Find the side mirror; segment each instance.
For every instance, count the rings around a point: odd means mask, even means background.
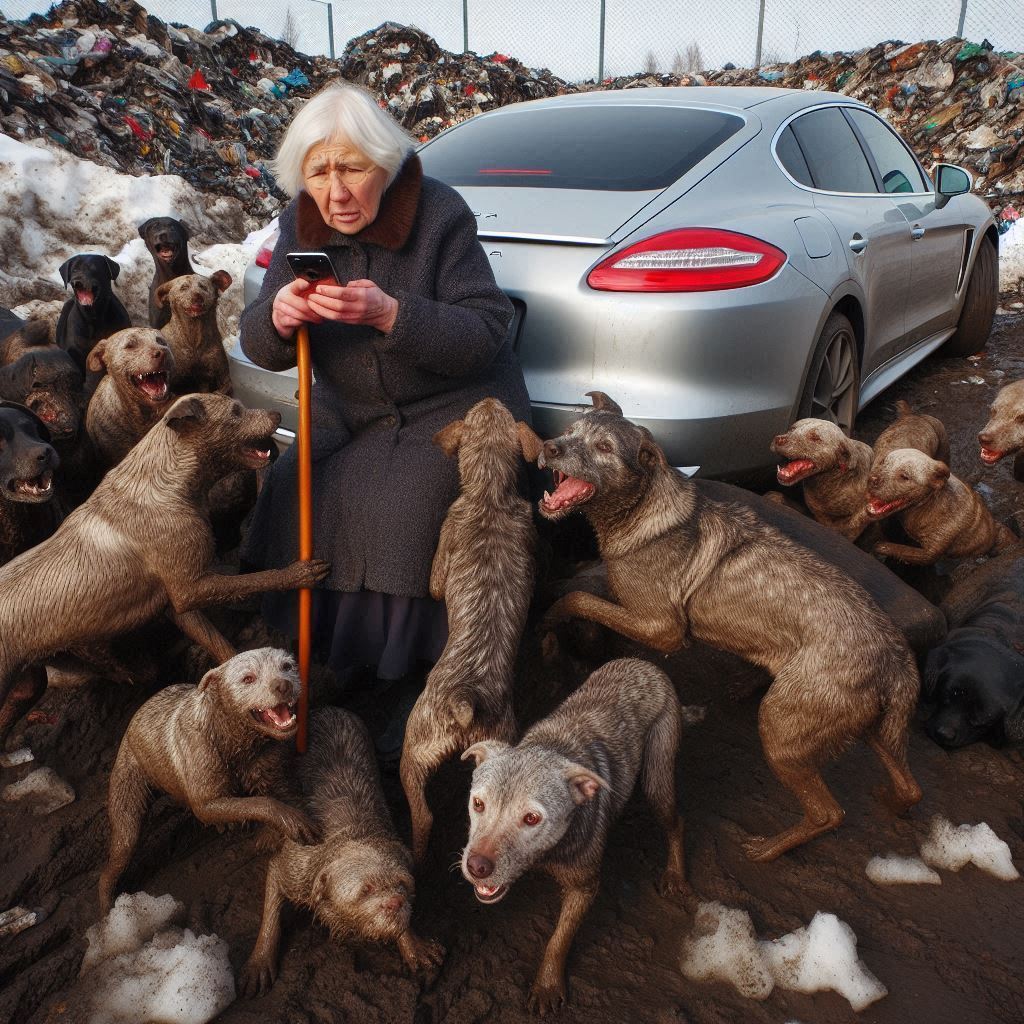
[[[965,194],[971,190],[972,184],[971,178],[967,171],[955,165],[942,163],[934,165],[935,201],[937,210],[943,208],[953,196]]]

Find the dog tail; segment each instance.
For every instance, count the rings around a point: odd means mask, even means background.
[[[914,411],[911,405],[906,401],[901,399],[895,402],[895,408],[900,419],[904,418],[908,416],[914,415]]]

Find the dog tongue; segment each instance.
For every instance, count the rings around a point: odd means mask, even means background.
[[[981,459],[986,462],[991,463],[998,462],[1002,457],[1003,453],[1000,451],[982,446],[980,452]]]
[[[546,503],[546,507],[550,509],[556,509],[582,498],[588,497],[594,490],[593,485],[583,480],[567,476],[563,478],[561,482],[550,496]]]
[[[90,289],[76,289],[75,291],[76,299],[79,304],[88,306],[93,304],[93,295]]]
[[[162,398],[166,391],[165,381],[163,377],[151,374],[141,376],[140,388],[150,397],[156,399]]]
[[[868,511],[870,515],[877,517],[883,516],[894,510],[900,503],[898,499],[890,502],[886,502],[880,499],[873,498],[868,501]]]
[[[293,716],[289,707],[286,703],[282,703],[264,710],[264,718],[276,725],[280,727],[288,726]]]
[[[785,483],[791,480],[800,474],[814,469],[814,461],[807,459],[798,459],[790,462],[785,465],[780,465],[777,469],[777,477],[779,481]]]

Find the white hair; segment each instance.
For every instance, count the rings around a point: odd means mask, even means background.
[[[340,80],[328,85],[303,105],[289,126],[272,165],[274,175],[282,189],[294,198],[304,187],[302,167],[309,150],[320,144],[346,140],[388,173],[387,186],[392,183],[406,157],[414,148],[413,140],[378,103],[374,95],[362,87]]]

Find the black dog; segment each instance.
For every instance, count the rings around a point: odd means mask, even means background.
[[[50,443],[50,435],[45,425],[28,409],[10,402],[0,401],[0,566],[52,534],[60,521],[52,500],[54,493],[53,472],[59,464],[59,457]]]
[[[155,273],[149,292],[149,325],[157,329],[164,326],[170,321],[171,313],[169,306],[157,303],[155,293],[160,286],[178,277],[195,273],[188,254],[187,245],[190,235],[188,228],[182,221],[169,217],[155,217],[147,220],[139,226],[139,234],[143,239],[154,261]]]
[[[27,351],[11,364],[0,368],[0,398],[26,406],[47,426],[55,443],[73,440],[78,432],[85,406],[84,376],[73,358],[66,352],[55,346],[43,346]]]
[[[922,678],[922,699],[932,710],[925,729],[934,740],[947,748],[960,747],[980,740],[1024,742],[1024,548],[1018,546],[983,565],[963,581],[955,585],[942,605],[951,629],[943,643],[928,654]]]
[[[131,326],[129,315],[120,300],[113,294],[112,283],[120,272],[119,264],[104,255],[84,254],[71,257],[59,269],[64,284],[73,288],[74,298],[66,301],[61,311],[56,330],[56,343],[73,357],[84,373],[87,355],[95,343],[118,331]]]

